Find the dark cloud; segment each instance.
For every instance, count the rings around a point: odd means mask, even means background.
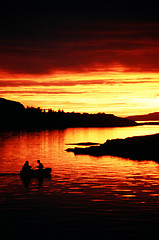
[[[88,28],[93,24],[93,26],[99,23],[112,22],[137,22],[142,21],[151,22],[155,22],[159,20],[158,9],[157,2],[153,3],[153,1],[147,3],[140,1],[111,1],[101,0],[95,1],[91,0],[69,1],[63,0],[59,1],[43,0],[30,0],[12,1],[7,0],[1,2],[0,13],[0,26],[1,38],[5,39],[8,38],[12,39],[14,38],[23,40],[43,38],[49,38],[49,34],[54,34],[55,40],[57,32],[67,32],[73,29]]]
[[[38,74],[44,74],[59,71],[72,71],[76,72],[85,71],[96,70],[95,66],[100,66],[106,71],[113,64],[120,64],[133,71],[158,71],[159,67],[159,48],[158,44],[159,36],[159,20],[158,9],[153,2],[145,3],[130,1],[119,2],[102,0],[94,1],[49,1],[45,0],[33,1],[5,1],[1,4],[0,13],[0,69],[13,73]]]

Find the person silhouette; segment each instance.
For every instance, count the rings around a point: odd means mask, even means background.
[[[31,166],[29,166],[29,162],[27,161],[26,161],[22,168],[22,172],[23,171],[27,172],[31,170]]]
[[[43,169],[43,164],[39,161],[41,160],[37,160],[37,161],[39,165],[37,166],[40,171],[44,170]]]

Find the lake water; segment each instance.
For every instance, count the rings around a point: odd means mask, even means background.
[[[132,160],[109,156],[97,157],[78,155],[64,151],[70,147],[75,147],[74,143],[89,142],[104,143],[107,139],[122,138],[141,135],[155,134],[159,132],[158,126],[144,126],[115,128],[72,128],[61,130],[34,132],[6,132],[0,133],[0,210],[1,221],[0,224],[2,228],[0,235],[3,239],[52,239],[55,237],[68,237],[73,239],[77,237],[85,238],[88,234],[91,239],[101,239],[101,236],[110,239],[146,239],[150,237],[155,239],[158,234],[159,208],[159,164],[153,161],[132,161]],[[35,178],[30,181],[28,185],[24,184],[20,178],[19,173],[23,164],[27,159],[33,168],[37,166],[37,159],[39,158],[45,167],[52,167],[51,179],[44,179],[41,181]]]

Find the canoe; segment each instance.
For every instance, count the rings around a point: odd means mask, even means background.
[[[51,168],[44,168],[46,169],[39,170],[33,169],[28,170],[30,171],[25,171],[21,170],[20,173],[20,177],[23,178],[31,178],[38,177],[36,178],[44,177],[46,178],[51,176],[50,174],[52,170]]]

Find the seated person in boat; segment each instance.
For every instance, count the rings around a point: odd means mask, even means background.
[[[27,161],[26,161],[22,168],[22,171],[29,172],[31,170],[31,166],[29,166],[29,162]]]
[[[37,160],[37,161],[39,165],[37,166],[38,168],[38,170],[42,171],[43,169],[43,164],[39,161],[41,160]]]

